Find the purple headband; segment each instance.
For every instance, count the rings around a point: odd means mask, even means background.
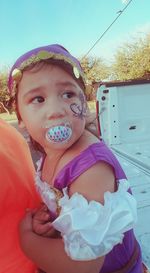
[[[23,70],[33,64],[35,64],[41,61],[52,59],[56,61],[56,63],[60,61],[61,61],[68,66],[68,64],[71,70],[71,73],[76,80],[82,82],[82,83],[85,88],[85,76],[80,64],[80,62],[67,51],[63,46],[56,44],[51,44],[53,45],[44,46],[33,49],[30,51],[26,53],[19,58],[17,60],[13,66],[10,72],[8,80],[8,86],[10,94],[13,95],[16,93],[16,87],[22,77],[22,74]]]

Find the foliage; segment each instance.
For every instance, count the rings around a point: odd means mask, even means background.
[[[92,83],[94,81],[100,81],[108,77],[109,73],[109,69],[107,65],[105,64],[104,64],[103,60],[99,58],[89,57],[85,57],[80,60],[81,65],[86,76],[88,83]]]
[[[86,76],[87,84],[85,92],[86,92],[86,97],[88,101],[93,100],[94,100],[96,95],[96,91],[93,85],[94,82],[100,82],[109,76],[109,67],[105,64],[104,63],[102,59],[93,57],[85,57],[80,60],[81,65]]]
[[[2,102],[9,99],[9,97],[7,93],[7,77],[6,73],[2,72],[0,75],[0,98],[1,102]]]
[[[7,83],[7,73],[5,72],[1,72],[0,77],[0,112],[9,112],[8,105],[9,100],[10,98],[8,94]]]
[[[120,80],[125,80],[141,78],[150,78],[150,34],[147,34],[146,37],[135,40],[132,43],[128,43],[124,44],[122,48],[119,48],[115,55],[115,59],[114,63],[111,68],[113,77],[113,79]]]

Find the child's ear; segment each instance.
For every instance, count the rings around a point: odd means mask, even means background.
[[[18,123],[19,128],[22,129],[26,128],[26,127],[23,121],[21,120],[19,120]]]

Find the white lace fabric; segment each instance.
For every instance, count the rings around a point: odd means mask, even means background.
[[[119,182],[119,187],[117,191],[113,193],[107,192],[104,195],[104,205],[100,204],[99,202],[93,201],[88,202],[82,195],[78,193],[74,193],[70,199],[67,193],[67,188],[63,189],[64,196],[59,200],[59,204],[61,208],[60,214],[57,218],[53,223],[54,228],[61,232],[62,237],[64,241],[65,249],[66,253],[74,260],[91,260],[105,255],[110,252],[115,245],[122,242],[125,232],[135,227],[135,224],[137,220],[137,214],[136,201],[132,195],[127,191],[129,188],[129,184],[127,180]]]
[[[37,191],[40,195],[42,200],[44,203],[52,213],[57,214],[57,207],[56,196],[53,190],[47,182],[41,180],[41,174],[40,167],[43,159],[41,157],[41,159],[37,161],[37,170],[35,178],[35,186]]]

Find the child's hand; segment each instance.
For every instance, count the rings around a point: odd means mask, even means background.
[[[38,234],[47,237],[54,237],[56,232],[54,228],[52,226],[50,220],[50,213],[48,209],[44,204],[40,209],[36,210],[36,211],[33,216],[33,220],[32,225],[33,231]]]
[[[27,210],[27,211],[24,217],[21,221],[19,225],[19,226],[20,233],[29,232],[27,231],[31,232],[30,231],[32,232],[33,231],[32,226],[33,217],[32,219],[33,215],[33,211],[31,210]]]

